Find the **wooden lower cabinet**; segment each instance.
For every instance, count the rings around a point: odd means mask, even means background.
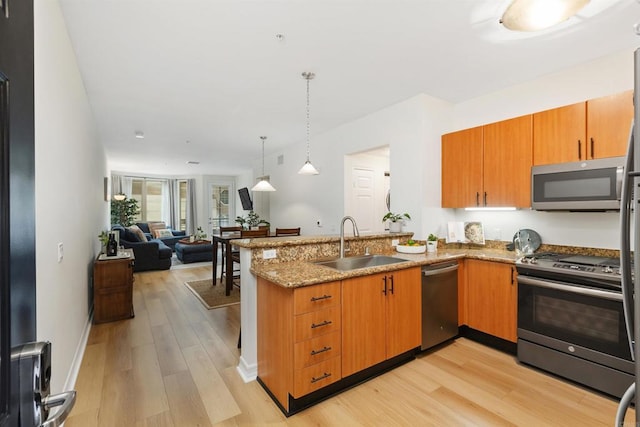
[[[288,416],[317,401],[319,393],[326,396],[356,384],[375,374],[369,371],[346,378],[369,367],[399,356],[372,369],[382,372],[414,357],[412,350],[421,345],[421,279],[419,266],[409,269],[296,288],[286,288],[259,277],[257,284],[257,339],[258,379]]]
[[[258,278],[257,291],[258,308],[257,315],[257,324],[258,377],[284,409],[285,413],[289,411],[289,396],[296,399],[342,379],[341,368],[341,282],[333,282],[291,289],[272,283],[262,278]]]
[[[125,319],[130,318],[134,316],[132,296],[132,290],[134,278],[133,273],[134,258],[132,249],[128,258],[101,260],[94,261],[94,312],[93,319],[94,323],[100,323]]]
[[[343,326],[342,339],[342,373],[345,377],[419,346],[421,342],[421,282],[420,267],[407,269],[344,280],[342,284],[342,322]]]
[[[474,329],[512,342],[517,342],[517,279],[514,265],[503,263],[471,259],[467,259],[465,263],[467,317],[466,322],[468,326]]]

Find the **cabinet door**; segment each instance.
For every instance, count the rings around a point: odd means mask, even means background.
[[[587,159],[623,156],[626,152],[630,128],[634,113],[633,98],[633,91],[628,91],[587,101]]]
[[[387,298],[386,359],[391,358],[421,345],[421,278],[420,267],[387,273]]]
[[[475,206],[479,206],[481,202],[481,196],[483,192],[482,181],[483,159],[483,148],[482,143],[483,137],[482,126],[442,135],[442,197],[441,206],[447,208],[455,208]]]
[[[538,165],[586,160],[586,103],[582,102],[533,114],[533,164]]]
[[[468,279],[467,295],[468,309],[468,326],[472,328],[513,342],[517,342],[517,286],[514,266],[508,264],[468,259],[466,263],[466,272]]]
[[[531,177],[532,155],[532,116],[528,115],[512,119],[502,121],[484,126],[484,161],[483,180],[484,184],[483,205],[495,207],[500,206],[512,206],[523,208],[531,206]]]
[[[385,360],[386,356],[385,341],[386,297],[384,290],[384,283],[385,273],[375,275],[347,279],[342,282],[342,376],[345,377]]]

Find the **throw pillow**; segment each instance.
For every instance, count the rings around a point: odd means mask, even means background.
[[[161,229],[167,229],[165,222],[160,222],[156,221],[154,222],[148,222],[148,226],[151,234],[154,238],[157,237],[155,231]]]
[[[139,241],[143,242],[147,242],[148,241],[143,231],[136,225],[133,225],[129,227],[129,230],[134,233],[135,233],[139,240]]]
[[[124,230],[124,235],[123,239],[130,242],[138,242],[140,241],[138,235],[132,231],[128,228]]]
[[[155,229],[154,232],[154,237],[156,238],[173,237],[173,235],[170,229],[165,229],[167,228],[163,229]]]

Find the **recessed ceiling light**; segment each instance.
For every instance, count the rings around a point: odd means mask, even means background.
[[[197,165],[201,163],[198,161],[186,161],[186,164],[195,165]]]
[[[135,138],[141,139],[145,139],[143,138],[145,137],[143,132],[141,131],[135,131]]]

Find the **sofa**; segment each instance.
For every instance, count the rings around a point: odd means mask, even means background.
[[[175,251],[175,244],[181,239],[186,238],[186,232],[181,230],[174,230],[166,226],[164,222],[137,222],[136,224],[149,240],[158,239]]]
[[[148,239],[144,241],[135,233],[131,229],[115,223],[110,229],[119,233],[119,242],[121,246],[133,250],[135,258],[134,266],[133,270],[136,272],[152,270],[165,270],[171,268],[173,250],[163,240],[156,238]]]

